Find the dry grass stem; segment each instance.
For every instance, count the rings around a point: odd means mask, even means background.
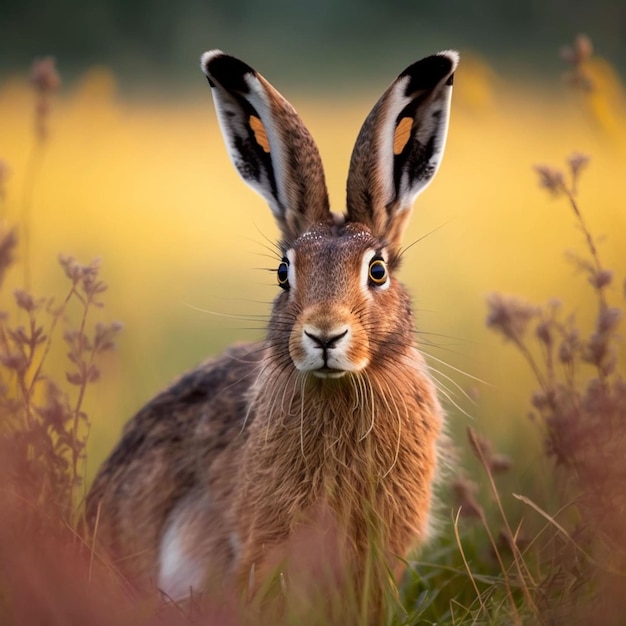
[[[482,614],[486,616],[488,615],[488,611],[482,597],[482,595],[479,589],[464,552],[462,543],[459,532],[459,519],[462,513],[462,507],[459,507],[455,516],[453,527],[456,541],[463,563],[474,590],[476,594],[476,598],[480,605]]]

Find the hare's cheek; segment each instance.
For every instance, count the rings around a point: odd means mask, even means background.
[[[358,323],[354,323],[351,327],[352,331],[351,341],[345,353],[346,361],[352,366],[348,368],[352,371],[359,371],[365,368],[369,363],[371,359],[370,344],[367,334],[362,325]]]
[[[292,360],[298,370],[312,369],[305,366],[307,362],[310,358],[307,354],[302,339],[303,332],[301,324],[297,323],[292,330],[289,341],[289,353]]]

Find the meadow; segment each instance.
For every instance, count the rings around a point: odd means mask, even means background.
[[[545,453],[546,426],[530,399],[538,384],[523,354],[486,325],[488,293],[514,294],[541,307],[554,298],[561,299],[564,321],[571,312],[583,338],[598,330],[598,293],[613,307],[623,306],[626,269],[626,191],[621,178],[626,160],[626,93],[608,62],[598,58],[585,59],[584,70],[591,86],[572,85],[558,76],[549,84],[495,74],[484,61],[466,54],[457,73],[446,155],[435,181],[416,203],[401,275],[414,297],[420,343],[439,382],[460,461],[441,494],[441,537],[421,553],[401,595],[407,609],[390,616],[390,623],[522,623],[566,619],[554,609],[556,595],[567,605],[577,584],[592,599],[595,586],[583,572],[594,572],[600,558],[574,536],[582,521],[569,478],[555,471],[555,459]],[[235,341],[260,339],[275,287],[275,260],[268,247],[278,234],[266,205],[237,178],[224,149],[209,95],[157,100],[146,96],[121,97],[110,69],[95,68],[51,98],[45,139],[38,141],[34,132],[34,93],[26,78],[17,75],[0,86],[0,237],[17,227],[18,242],[1,290],[2,329],[26,323],[29,308],[15,304],[12,291],[25,288],[37,296],[64,298],[69,274],[56,261],[61,252],[87,263],[98,256],[108,290],[98,296],[106,305],[90,311],[87,327],[121,320],[124,331],[115,334],[116,350],[103,349],[98,362],[100,380],[86,386],[66,381],[67,363],[61,329],[46,354],[47,372],[71,393],[86,389],[79,408],[89,416],[87,447],[70,519],[78,519],[83,491],[117,439],[125,421],[172,378]],[[291,93],[289,85],[275,84],[295,106],[319,144],[334,210],[343,211],[346,170],[357,131],[384,84],[358,88],[357,93]],[[576,200],[586,222],[584,231],[564,196],[541,187],[536,165],[546,164],[567,171],[566,159],[577,152],[591,157],[577,178]],[[602,266],[614,271],[612,284],[589,285],[589,269],[566,259],[568,249],[589,260],[586,231],[592,234]],[[28,623],[4,585],[0,565],[0,612],[15,610],[15,623]],[[91,602],[87,591],[75,610],[95,623],[109,623],[94,617],[102,600]],[[81,325],[82,307],[64,309],[58,326]],[[539,584],[552,576],[549,560],[572,588]],[[575,545],[576,565],[567,571],[562,546]],[[624,347],[614,326],[609,339],[623,365]],[[4,393],[9,396],[16,385],[5,359]],[[588,361],[578,370],[582,381],[595,377],[594,363]],[[24,592],[43,604],[40,581]],[[516,544],[503,548],[496,535],[510,523],[505,535]],[[529,348],[536,362],[544,362],[541,343]],[[617,576],[626,562],[617,558],[609,569]],[[39,321],[48,328],[53,318],[41,308]],[[620,377],[619,364],[606,376]],[[272,68],[258,68],[271,79]],[[70,617],[64,623],[86,623]]]

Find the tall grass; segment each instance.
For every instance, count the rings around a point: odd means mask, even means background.
[[[476,60],[460,71],[446,164],[429,198],[430,208],[416,217],[427,236],[408,252],[404,279],[417,288],[421,343],[451,400],[451,421],[466,459],[443,493],[439,536],[413,561],[383,623],[395,626],[422,624],[620,623],[624,613],[626,503],[624,499],[626,419],[626,386],[620,333],[624,263],[621,235],[623,192],[616,184],[626,133],[614,111],[624,111],[621,87],[607,64],[593,57],[590,40],[580,37],[561,53],[569,67],[565,79],[574,90],[575,102],[549,99],[545,122],[535,112],[546,96],[517,92]],[[0,624],[259,624],[264,619],[237,598],[195,597],[182,606],[160,596],[139,596],[114,562],[95,550],[80,520],[85,481],[111,445],[123,420],[167,378],[246,330],[220,327],[220,319],[193,318],[185,301],[198,308],[252,308],[254,304],[229,301],[231,284],[241,281],[250,299],[267,300],[273,293],[246,281],[241,266],[264,264],[244,251],[261,230],[270,232],[270,214],[246,194],[227,164],[215,127],[207,129],[206,143],[219,145],[212,171],[196,137],[207,106],[190,105],[174,116],[170,104],[141,110],[115,99],[110,75],[100,69],[90,86],[52,108],[59,76],[49,83],[33,80],[36,132],[23,142],[14,127],[5,128],[12,155],[0,167],[0,399]],[[341,103],[328,130],[312,115],[313,133],[334,149],[344,132],[351,140],[328,160],[330,187],[342,185],[351,142],[369,104]],[[563,168],[538,166],[539,183],[549,191],[549,208],[522,167],[544,150],[550,158],[564,142],[541,143],[551,131],[593,149],[593,160],[576,153]],[[522,356],[515,361],[501,345],[491,347],[479,329],[480,293],[490,285],[499,291],[489,296],[487,324]],[[473,408],[462,394],[468,379],[458,369],[492,380],[511,399],[499,405],[485,386]],[[102,247],[113,287],[102,309],[105,288],[99,262],[83,264],[55,253],[71,242],[86,256]],[[559,207],[569,208],[580,252],[569,256],[581,279],[552,258],[568,239],[567,216]],[[335,598],[337,624],[367,624],[367,611],[350,605],[350,598]],[[293,604],[282,618],[289,623],[322,624],[320,612]],[[121,325],[106,320],[110,309],[129,321],[114,368],[109,361]],[[0,89],[0,105],[16,101],[15,111],[25,109],[26,96],[20,86]],[[499,292],[526,288],[530,299],[552,298],[541,306]],[[47,161],[33,169],[28,145],[41,149],[44,141]],[[489,355],[487,368],[477,357],[467,365],[472,340]],[[192,349],[182,349],[185,337],[167,340],[189,325]],[[169,116],[182,138],[163,131],[162,119]],[[477,417],[470,429],[455,405]],[[193,160],[180,170],[174,161],[188,152]],[[594,235],[596,224],[611,236],[605,241]],[[517,418],[531,407],[530,427]],[[520,441],[517,445],[501,433],[510,429]],[[233,223],[231,204],[244,216]],[[208,176],[212,207],[205,208]],[[534,132],[519,134],[518,120]],[[107,133],[115,136],[115,148],[105,143]],[[556,279],[564,284],[555,300]],[[543,273],[554,282],[533,279]],[[162,366],[151,365],[160,354]]]

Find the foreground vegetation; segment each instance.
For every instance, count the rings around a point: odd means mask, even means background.
[[[452,343],[453,328],[420,336],[449,403],[461,461],[441,493],[441,533],[410,565],[388,624],[620,624],[626,611],[623,591],[626,581],[626,505],[623,487],[626,474],[626,384],[620,328],[624,300],[623,257],[613,258],[615,269],[604,260],[611,250],[589,225],[589,219],[619,200],[609,170],[599,185],[596,158],[574,153],[562,169],[540,165],[534,170],[539,182],[553,198],[549,217],[564,232],[570,215],[578,233],[577,252],[569,256],[578,275],[561,289],[526,278],[511,287],[528,286],[528,297],[548,299],[542,306],[496,292],[488,296],[487,327],[506,341],[492,349],[493,368],[486,378],[497,381],[496,368],[507,374],[498,382],[517,404],[506,404],[509,414],[501,417],[485,399],[490,389],[459,370],[454,360]],[[109,320],[109,312],[124,308],[111,292],[106,309],[102,307],[106,287],[99,262],[83,264],[70,257],[60,257],[60,268],[48,270],[51,257],[41,224],[53,223],[34,199],[47,169],[56,167],[49,150],[64,137],[55,137],[50,118],[59,80],[50,60],[34,66],[35,132],[18,201],[5,164],[0,164],[0,209],[4,219],[0,232],[0,575],[0,622],[10,624],[236,624],[250,621],[241,604],[230,599],[194,598],[189,605],[177,606],[160,597],[139,597],[106,556],[95,551],[80,521],[85,484],[107,447],[102,433],[114,438],[126,412],[121,399],[131,386],[136,404],[148,397],[135,383],[150,358],[134,344],[140,355],[135,371],[124,346],[147,330],[131,317],[117,360],[110,360],[121,325]],[[624,130],[611,114],[604,65],[592,63],[590,42],[580,37],[563,56],[570,65],[567,78],[583,108],[577,124],[593,123],[593,144],[601,151],[600,162],[623,155]],[[236,279],[227,274],[234,254],[243,244],[235,232],[229,242],[214,242],[220,265],[196,270],[212,274],[208,289],[219,291]],[[120,232],[136,255],[111,282],[115,293],[145,253],[154,254],[154,236],[148,245]],[[461,92],[461,106],[485,124],[493,104],[484,93]],[[179,347],[163,346],[168,359],[164,379],[182,368]],[[76,245],[84,249],[85,230],[79,214],[68,212],[65,227],[81,233]],[[167,255],[175,251],[163,244],[156,274],[175,275]],[[428,283],[427,270],[407,268],[407,279],[419,286]],[[511,240],[484,253],[504,260]],[[520,441],[518,446],[499,430],[501,418]],[[522,187],[523,172],[508,182],[508,189]],[[128,296],[133,301],[146,285],[136,283]],[[478,265],[486,261],[474,251],[467,258]],[[502,181],[493,173],[490,187],[497,192]],[[114,424],[102,426],[110,409],[116,416]],[[513,420],[530,412],[531,421],[520,425]],[[201,257],[188,251],[183,255],[189,264]],[[141,316],[154,313],[147,297]],[[430,292],[420,290],[418,302],[428,302]],[[525,235],[542,241],[536,226]],[[473,289],[449,289],[454,293],[481,293]],[[469,428],[464,412],[478,417]],[[620,237],[618,229],[607,229],[610,238]],[[469,386],[473,388],[459,397],[455,390]],[[510,197],[505,193],[494,202],[504,204]],[[552,272],[542,257],[538,266]],[[310,624],[320,623],[317,615],[310,615]],[[443,273],[455,277],[450,264]],[[161,330],[149,333],[155,342]],[[237,228],[229,222],[222,232]],[[355,613],[354,624],[364,623]],[[450,150],[454,153],[454,126]]]

